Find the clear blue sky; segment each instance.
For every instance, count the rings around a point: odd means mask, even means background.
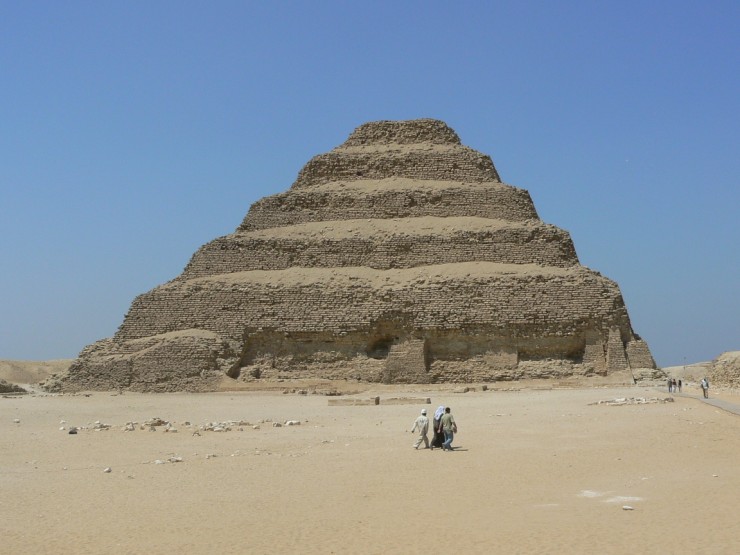
[[[491,155],[504,181],[529,190],[542,219],[571,232],[581,262],[619,283],[636,332],[648,341],[660,366],[707,360],[740,347],[740,143],[740,2],[735,1],[429,2],[349,2],[27,1],[0,4],[0,359],[73,358],[86,344],[114,334],[134,297],[178,275],[198,246],[234,230],[255,200],[287,189],[310,157],[339,145],[358,124],[379,119],[441,118],[454,128],[466,145]]]

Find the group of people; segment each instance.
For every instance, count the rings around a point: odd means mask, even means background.
[[[678,392],[680,393],[682,389],[682,381],[680,378],[678,381],[674,378],[669,378],[667,384],[668,382],[668,391],[669,393],[674,392],[672,393]]]
[[[433,436],[431,444],[427,436],[430,424],[426,409],[421,409],[421,414],[414,422],[411,433],[417,432],[418,436],[412,447],[417,450],[423,442],[426,448],[433,450],[436,447],[448,451],[453,451],[452,444],[454,438],[454,434],[457,433],[457,425],[449,407],[439,406],[434,413],[434,417],[432,422]]]
[[[668,390],[669,393],[682,392],[682,380],[680,379],[670,378],[667,380]],[[700,382],[700,387],[703,393],[704,398],[708,398],[708,394],[709,384],[708,380],[705,376]]]

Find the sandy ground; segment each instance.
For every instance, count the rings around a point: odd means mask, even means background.
[[[590,404],[619,397],[668,397],[664,390],[643,387],[589,389],[452,392],[452,388],[431,390],[397,387],[359,392],[358,399],[381,395],[379,406],[328,406],[333,397],[258,391],[199,394],[112,394],[0,397],[0,553],[107,553],[428,553],[436,551],[463,553],[740,553],[740,418],[691,398],[678,398],[672,403],[614,406]],[[453,453],[411,448],[414,436],[407,431],[423,406],[433,411],[438,404],[449,404],[460,426]],[[171,422],[178,433],[144,430],[122,431],[128,421],[142,423],[155,416]],[[195,431],[208,422],[249,421],[226,432]],[[428,397],[432,405],[382,403],[392,397]],[[271,422],[300,421],[301,425],[273,427]],[[96,420],[113,427],[100,431],[91,429]],[[70,426],[87,427],[69,435]]]

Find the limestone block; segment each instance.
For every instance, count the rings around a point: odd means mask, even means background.
[[[376,397],[378,396],[369,399],[347,398],[334,398],[328,399],[328,406],[359,406],[378,405],[380,402],[380,397]]]

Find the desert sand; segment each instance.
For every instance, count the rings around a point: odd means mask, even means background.
[[[672,401],[614,406],[592,403],[617,398],[669,398],[665,389],[648,387],[495,390],[454,393],[454,386],[344,386],[357,392],[340,397],[282,392],[285,382],[264,390],[192,394],[93,393],[88,395],[31,395],[0,398],[0,475],[1,553],[109,554],[138,553],[493,553],[740,553],[740,416],[703,403],[694,387]],[[411,426],[422,407],[432,413],[438,405],[449,405],[459,425],[454,452],[414,450]],[[366,399],[378,395],[380,405],[330,406],[331,399]],[[229,431],[206,431],[207,423],[234,421]],[[155,417],[171,423],[151,430],[142,423]],[[713,392],[740,405],[738,396]],[[389,404],[393,398],[404,398],[408,404]],[[136,422],[135,431],[123,431],[128,422]],[[291,420],[301,424],[273,426]]]

